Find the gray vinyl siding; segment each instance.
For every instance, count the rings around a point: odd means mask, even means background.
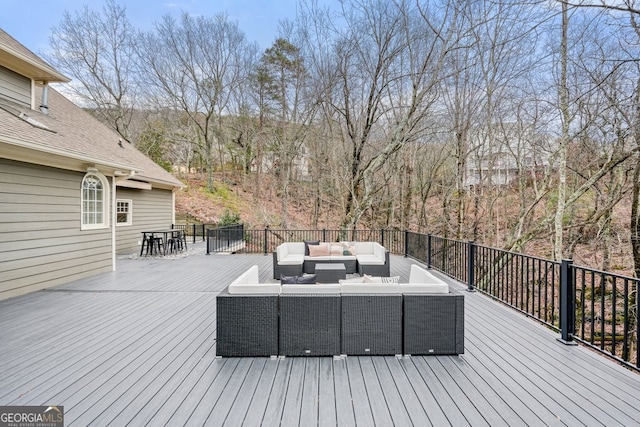
[[[128,199],[132,201],[132,225],[122,225],[116,227],[116,250],[118,254],[130,254],[140,251],[140,244],[142,236],[142,231],[161,230],[167,229],[171,227],[173,215],[173,200],[172,191],[168,190],[155,189],[149,190],[139,190],[124,188],[117,188],[117,199]]]
[[[0,97],[5,98],[29,107],[31,106],[31,80],[12,71],[4,67],[0,66]]]
[[[46,288],[112,270],[111,229],[80,231],[80,189],[84,174],[3,159],[0,159],[0,299],[6,298]]]

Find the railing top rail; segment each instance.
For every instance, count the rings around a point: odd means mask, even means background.
[[[573,269],[580,270],[588,271],[594,273],[602,275],[612,276],[621,279],[630,280],[640,284],[640,278],[637,278],[623,275],[602,270],[600,270],[584,266],[580,266],[572,264],[571,266]]]
[[[446,240],[450,242],[463,244],[467,244],[470,242],[467,240],[463,240],[457,239],[447,238],[440,236],[435,235],[431,235],[432,237],[433,238],[442,240]],[[423,233],[413,232],[409,232],[412,233],[417,234],[421,234]]]
[[[525,254],[520,252],[510,251],[504,249],[483,245],[476,244],[476,248],[481,248],[488,249],[496,251],[503,252],[528,258],[544,262],[549,263],[560,265],[560,262],[546,258],[541,257],[532,255]]]

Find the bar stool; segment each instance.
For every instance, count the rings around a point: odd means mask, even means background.
[[[143,252],[147,255],[154,252],[153,251],[153,235],[151,234],[144,233],[141,247],[140,256],[142,256]]]
[[[151,236],[151,254],[153,255],[156,250],[158,254],[163,254],[164,252],[164,244],[163,237],[157,236],[156,237],[153,233]]]
[[[183,251],[184,247],[183,242],[183,234],[181,230],[176,230],[172,232],[172,235],[168,243],[169,243],[170,248],[171,252],[176,251]]]

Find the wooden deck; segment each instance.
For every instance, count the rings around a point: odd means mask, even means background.
[[[215,295],[250,265],[258,264],[264,281],[269,280],[272,270],[270,255],[205,255],[201,249],[182,259],[118,259],[118,271],[0,302],[0,405],[64,405],[66,425],[151,425],[257,425],[274,426],[346,425],[491,426],[548,425],[629,426],[640,425],[640,376],[581,346],[565,346],[557,341],[558,334],[479,293],[465,293],[466,327],[464,356],[307,358],[215,358]],[[392,275],[407,277],[411,260],[392,256]]]

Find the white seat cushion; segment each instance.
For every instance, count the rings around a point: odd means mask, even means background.
[[[314,294],[321,293],[319,294],[330,293],[340,293],[341,288],[339,284],[285,284],[280,286],[282,289],[281,294]]]
[[[332,257],[328,255],[326,256],[305,256],[304,259],[306,261],[314,261],[319,262],[326,261],[328,262],[332,260]]]
[[[442,282],[440,283],[406,283],[400,284],[400,291],[404,294],[436,294],[449,293],[449,288],[448,283]]]
[[[357,257],[356,255],[357,260],[360,264],[367,265],[384,265],[386,260],[382,259],[381,259],[377,256],[373,254],[367,254],[361,255],[363,254],[358,253]]]
[[[341,256],[332,255],[331,257],[330,255],[330,260],[339,262],[342,261],[354,261],[357,259],[356,256],[351,256],[339,255]]]
[[[283,258],[278,260],[278,264],[281,265],[299,265],[303,263],[305,258],[303,254],[288,254]]]
[[[239,283],[229,285],[228,290],[229,294],[281,294],[281,285],[276,283],[277,284],[245,284]]]
[[[400,288],[399,284],[368,283],[341,283],[342,294],[353,293],[376,293],[395,294],[400,292]]]

